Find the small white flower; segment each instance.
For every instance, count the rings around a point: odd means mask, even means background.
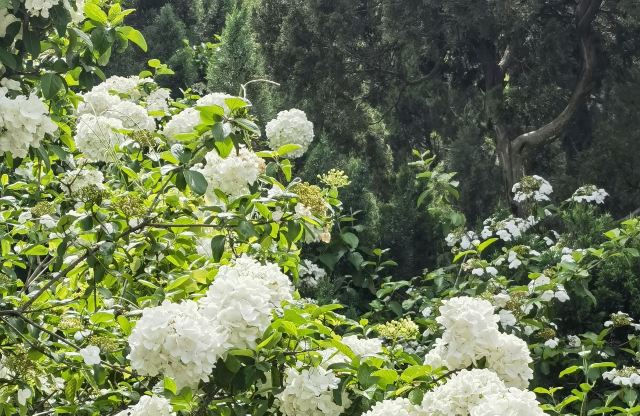
[[[552,338],[554,339],[550,339],[545,342],[544,345],[549,348],[554,349],[558,346],[559,342],[560,341],[556,338]]]
[[[25,388],[23,389],[19,389],[17,393],[17,399],[19,404],[23,406],[26,405],[27,400],[32,396],[32,392],[29,388]]]
[[[90,345],[78,351],[83,358],[85,364],[90,365],[96,365],[101,362],[100,355],[100,349],[96,346]]]

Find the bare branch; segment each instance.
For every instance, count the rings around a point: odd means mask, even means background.
[[[590,25],[603,0],[582,0],[577,9],[578,31],[580,35],[580,47],[583,60],[583,67],[581,75],[572,95],[563,111],[552,121],[536,130],[525,133],[517,137],[512,143],[512,150],[520,153],[525,146],[535,146],[543,144],[553,140],[564,130],[579,107],[585,100],[591,90],[594,66],[595,62],[595,49],[590,31]]]

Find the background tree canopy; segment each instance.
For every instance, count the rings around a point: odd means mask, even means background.
[[[178,75],[165,81],[174,90],[197,84],[210,91],[224,90],[236,94],[242,84],[261,77],[280,83],[280,87],[254,83],[248,95],[256,101],[260,116],[266,120],[277,106],[301,108],[311,115],[321,137],[302,168],[307,179],[337,164],[353,178],[355,191],[345,196],[346,205],[359,213],[371,246],[391,247],[393,256],[403,265],[399,273],[407,276],[438,263],[432,254],[442,235],[435,235],[432,224],[440,221],[416,208],[412,179],[405,166],[412,148],[431,149],[461,181],[461,208],[472,224],[499,207],[509,208],[507,191],[521,173],[540,173],[551,180],[562,197],[584,183],[598,183],[613,195],[607,206],[615,217],[623,217],[640,206],[640,173],[638,132],[633,123],[640,105],[637,98],[639,66],[640,5],[633,1],[492,1],[472,2],[453,0],[438,1],[266,0],[261,1],[199,0],[191,2],[138,0],[131,3],[138,9],[134,19],[151,44],[150,54],[165,61]],[[135,74],[142,69],[148,56],[140,53],[137,58],[117,57],[110,71]],[[554,125],[533,144],[523,144],[509,154],[508,144],[524,133],[533,132],[550,124]],[[405,212],[404,221],[395,221],[393,211]]]

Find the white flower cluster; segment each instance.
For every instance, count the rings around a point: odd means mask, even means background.
[[[597,204],[604,204],[605,198],[610,195],[603,189],[598,188],[594,185],[586,185],[577,189],[569,200],[580,203],[589,203],[593,202]]]
[[[534,374],[529,366],[532,361],[527,344],[522,340],[513,335],[501,333],[498,328],[499,316],[495,314],[492,304],[485,300],[468,297],[457,297],[445,301],[440,308],[440,315],[436,320],[444,329],[442,337],[436,340],[433,350],[428,353],[425,358],[425,364],[435,367],[445,367],[451,370],[466,368],[483,358],[486,359],[487,368],[497,373],[507,385],[525,389]]]
[[[635,367],[628,367],[626,366],[621,369],[614,369],[603,373],[602,376],[605,380],[610,380],[614,384],[621,386],[626,386],[631,387],[635,385],[640,385],[640,370]]]
[[[90,187],[95,187],[99,189],[104,189],[104,177],[101,171],[96,169],[84,168],[82,169],[77,169],[67,173],[65,176],[65,183],[72,194],[76,194],[85,188]]]
[[[144,85],[149,89],[157,88],[154,81],[149,79],[142,79],[136,76],[126,78],[118,76],[113,76],[96,86],[90,91],[82,95],[83,102],[78,106],[77,130],[75,140],[77,147],[90,161],[113,161],[117,158],[113,148],[125,141],[125,136],[115,130],[152,131],[157,127],[154,118],[150,116],[143,102],[147,94]],[[169,104],[165,101],[163,105],[157,96],[153,105],[155,109]],[[163,89],[155,89],[151,94],[160,94],[168,99],[166,92],[157,93]]]
[[[207,381],[217,360],[227,349],[227,334],[217,323],[204,317],[198,309],[198,304],[192,301],[187,301],[177,304],[166,301],[158,307],[146,308],[128,340],[131,351],[128,356],[134,369],[143,375],[154,376],[161,374],[173,378],[178,387],[195,386],[200,380]]]
[[[414,406],[407,398],[398,398],[391,400],[385,400],[374,405],[369,411],[364,413],[363,416],[416,416],[421,413],[417,406]]]
[[[309,287],[313,288],[317,287],[319,281],[328,276],[325,270],[309,260],[305,259],[299,266],[298,270],[300,279],[301,279],[302,283]]]
[[[276,118],[267,123],[266,128],[266,133],[271,149],[276,150],[286,144],[294,144],[299,145],[302,147],[290,153],[287,155],[292,158],[297,158],[302,156],[307,150],[314,138],[313,123],[309,121],[303,111],[296,109],[291,109],[279,113]]]
[[[18,20],[13,14],[9,13],[9,10],[5,8],[0,8],[0,37],[2,37],[6,36],[6,31],[9,25],[13,23],[18,21]]]
[[[503,220],[499,221],[493,218],[490,218],[484,221],[483,225],[484,225],[481,235],[483,239],[487,239],[495,234],[499,238],[507,242],[515,240],[522,236],[525,232],[538,223],[535,217],[530,216],[526,219],[511,216]]]
[[[292,301],[293,288],[287,276],[283,274],[275,264],[262,265],[253,259],[244,256],[239,258],[233,266],[222,266],[204,298],[200,300],[201,313],[208,318],[223,325],[228,341],[232,348],[254,348],[257,344],[256,340],[262,335],[271,322],[273,311],[281,306],[283,301]]]
[[[520,182],[513,185],[512,190],[514,194],[514,201],[519,203],[529,201],[534,201],[538,202],[550,200],[549,196],[553,191],[553,189],[549,182],[537,175],[524,177]]]
[[[49,18],[50,14],[50,9],[55,5],[59,4],[60,0],[25,0],[25,7],[28,13],[32,16],[36,17],[40,16],[44,18]]]
[[[310,416],[339,416],[349,404],[348,399],[344,394],[341,406],[335,403],[333,397],[333,390],[338,389],[339,379],[331,370],[326,370],[321,367],[315,367],[298,371],[292,368],[287,368],[285,372],[285,387],[283,391],[276,396],[280,410],[284,416],[297,416],[301,415]]]
[[[383,341],[378,338],[359,338],[353,334],[342,338],[341,342],[352,350],[355,355],[361,359],[369,357],[378,357],[383,351]],[[322,365],[325,369],[326,368],[333,364],[340,363],[346,363],[350,362],[349,358],[334,348],[319,351],[323,358]]]
[[[292,300],[293,288],[287,276],[283,274],[275,264],[262,265],[249,257],[242,256],[233,266],[222,266],[207,293],[199,302],[187,301],[177,304],[166,301],[158,307],[144,309],[143,314],[128,340],[131,351],[129,357],[132,367],[144,375],[154,376],[160,374],[173,378],[178,387],[197,385],[200,380],[207,381],[216,361],[232,348],[255,348],[257,340],[270,324],[273,312],[285,300]]]
[[[205,155],[206,163],[204,167],[196,170],[201,172],[207,181],[208,186],[205,197],[209,203],[216,203],[218,199],[215,194],[214,190],[219,189],[233,198],[243,195],[249,192],[249,186],[255,183],[259,176],[265,169],[265,162],[253,152],[242,146],[238,152],[234,150],[225,158],[221,157],[215,149]]]
[[[453,376],[444,384],[425,394],[422,403],[422,409],[427,416],[493,416],[498,415],[503,416],[539,416],[544,415],[533,393],[515,388],[508,388],[492,371],[485,369],[475,369],[471,370],[463,370]]]
[[[137,404],[127,409],[116,414],[116,416],[174,416],[176,415],[169,401],[164,398],[156,396],[142,396]]]
[[[553,284],[548,276],[542,274],[528,284],[528,289],[530,294],[537,294],[540,296],[540,300],[548,302],[555,298],[560,302],[564,302],[570,299],[570,298],[565,288],[562,284]]]
[[[192,132],[201,122],[200,112],[197,109],[190,107],[175,115],[171,119],[164,127],[162,134],[168,138],[172,139],[176,139],[178,135]]]
[[[175,139],[180,134],[192,133],[201,122],[200,112],[196,107],[217,106],[221,107],[226,115],[229,115],[230,110],[225,101],[226,99],[235,97],[222,93],[212,93],[202,97],[197,100],[195,107],[190,107],[175,115],[171,119],[164,127],[162,134],[171,139]],[[223,129],[226,136],[231,130],[231,125],[227,122],[223,122]]]
[[[77,119],[76,126],[75,144],[87,159],[95,162],[99,161],[112,162],[118,158],[114,147],[121,144],[125,141],[125,136],[117,131],[124,129],[121,120],[88,114],[83,114]]]
[[[620,311],[610,314],[610,320],[606,321],[604,324],[605,327],[613,327],[617,328],[627,326],[631,326],[636,330],[640,330],[640,324],[635,323],[634,319],[624,312]]]
[[[467,231],[461,230],[457,232],[450,233],[446,236],[445,240],[448,246],[452,247],[459,243],[460,248],[463,250],[468,250],[477,245],[481,243],[478,236],[474,231]]]
[[[12,99],[7,96],[8,90],[3,87],[0,91],[0,152],[11,152],[14,157],[24,158],[30,147],[39,147],[41,139],[47,134],[53,134],[58,128],[48,115],[48,110],[44,103],[34,94],[27,96],[19,95]]]

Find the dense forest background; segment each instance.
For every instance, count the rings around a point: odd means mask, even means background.
[[[295,107],[304,110],[315,125],[317,140],[301,165],[303,180],[316,181],[316,175],[335,167],[345,170],[353,182],[343,197],[348,208],[356,213],[362,227],[361,241],[370,247],[391,247],[391,255],[401,266],[394,274],[408,277],[438,265],[443,237],[461,218],[440,218],[448,212],[428,211],[415,205],[420,189],[414,185],[415,173],[406,164],[413,159],[412,149],[431,150],[446,171],[457,172],[460,188],[459,205],[471,227],[497,210],[510,210],[508,189],[513,180],[504,160],[504,143],[513,143],[530,132],[545,133],[513,154],[526,173],[547,177],[559,198],[567,198],[581,184],[593,183],[611,193],[606,207],[614,219],[624,217],[640,208],[640,130],[637,125],[640,102],[640,3],[630,0],[604,2],[600,0],[490,0],[479,2],[454,0],[129,0],[127,5],[137,9],[130,24],[141,29],[150,46],[149,52],[115,56],[109,68],[110,74],[127,75],[140,73],[150,58],[159,58],[177,73],[159,81],[177,92],[189,86],[202,92],[221,91],[238,95],[244,83],[256,79],[269,79],[281,84],[253,83],[246,88],[259,118],[267,121],[281,109]]]

